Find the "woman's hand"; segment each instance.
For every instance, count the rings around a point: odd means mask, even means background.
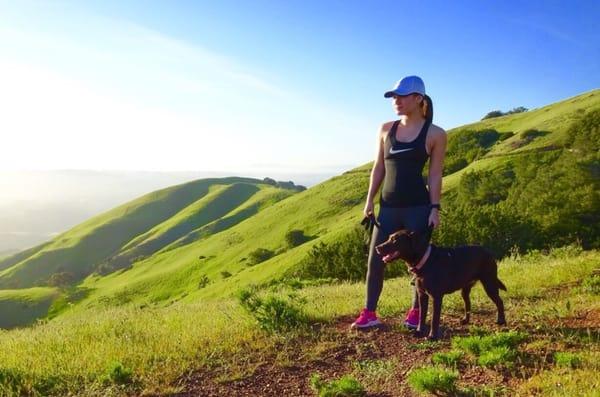
[[[428,221],[428,225],[433,226],[431,227],[436,228],[440,225],[439,211],[437,208],[432,208],[430,212],[429,218]]]
[[[369,217],[369,216],[374,214],[374,205],[372,200],[367,200],[363,212],[365,217]]]

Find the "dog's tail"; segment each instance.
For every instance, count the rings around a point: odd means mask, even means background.
[[[499,289],[503,289],[501,290],[507,291],[507,288],[506,287],[498,277],[497,280],[497,281]]]

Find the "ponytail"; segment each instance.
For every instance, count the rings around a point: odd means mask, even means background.
[[[433,104],[431,99],[428,95],[424,95],[423,97],[423,101],[421,103],[421,108],[422,114],[425,118],[428,123],[431,123],[433,119]]]

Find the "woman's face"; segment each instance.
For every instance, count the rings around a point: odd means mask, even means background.
[[[420,103],[422,99],[421,95],[417,94],[410,94],[405,96],[393,95],[392,100],[393,108],[397,115],[404,115],[413,114],[420,111]]]

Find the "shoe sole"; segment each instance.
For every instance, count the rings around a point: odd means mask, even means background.
[[[380,320],[376,319],[377,320],[372,320],[365,324],[361,325],[362,324],[353,323],[351,326],[352,329],[359,328],[359,329],[371,327],[375,326],[380,325],[382,324]]]
[[[409,328],[410,329],[417,329],[418,325],[419,324],[413,324],[406,322],[404,322],[405,327]]]

